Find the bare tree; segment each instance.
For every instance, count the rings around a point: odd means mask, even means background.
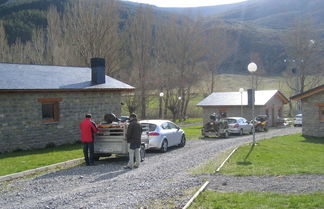
[[[207,52],[206,55],[207,60],[206,62],[208,71],[210,72],[211,80],[210,93],[214,92],[215,78],[215,76],[218,72],[218,67],[229,57],[233,50],[235,46],[231,36],[225,28],[223,22],[219,21],[218,24],[211,27],[207,27],[203,35],[206,40],[206,44],[205,44]]]
[[[151,58],[153,39],[153,25],[154,21],[152,12],[152,8],[148,6],[139,6],[133,18],[129,18],[127,29],[129,35],[130,45],[130,49],[132,61],[132,72],[133,80],[138,88],[140,99],[141,118],[146,118],[147,94],[146,96],[147,90],[148,74],[150,73],[149,69],[151,65]]]
[[[324,72],[320,69],[322,67],[320,63],[322,58],[320,53],[318,53],[317,38],[316,30],[313,27],[313,25],[310,20],[301,20],[297,19],[293,27],[289,30],[284,38],[284,42],[285,44],[287,57],[284,61],[286,65],[287,69],[284,73],[285,79],[287,86],[291,89],[294,94],[302,93],[306,90],[315,86],[319,84],[321,76]],[[301,112],[301,106],[298,101],[296,107],[296,112]]]
[[[6,37],[6,35],[3,24],[0,20],[0,62],[4,62],[8,61],[9,57],[8,58],[9,54],[9,48],[8,43]]]
[[[119,15],[119,5],[118,1],[112,0],[95,0],[91,1],[83,0],[77,0],[68,5],[64,13],[62,27],[65,38],[65,44],[69,44],[76,57],[81,57],[81,63],[71,63],[69,64],[88,65],[91,57],[101,57],[105,58],[109,64],[106,67],[106,74],[115,74],[119,67],[120,42],[118,33]],[[54,33],[53,30],[48,32]]]

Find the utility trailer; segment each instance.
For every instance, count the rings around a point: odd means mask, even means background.
[[[97,126],[99,131],[95,134],[94,139],[94,159],[98,161],[100,157],[108,157],[113,154],[122,155],[128,155],[128,145],[127,141],[126,136],[128,125],[128,123],[118,123],[114,124],[101,124]],[[147,132],[143,132],[141,138],[141,146],[140,151],[141,161],[143,161],[145,157],[145,151],[148,147],[149,137]]]

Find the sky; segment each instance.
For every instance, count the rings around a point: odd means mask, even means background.
[[[190,7],[209,6],[220,5],[225,4],[236,3],[246,1],[244,0],[127,0],[130,1],[135,2],[148,4],[153,5],[160,7]]]

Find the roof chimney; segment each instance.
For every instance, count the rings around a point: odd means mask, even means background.
[[[91,58],[91,64],[92,76],[91,78],[92,84],[101,84],[105,83],[105,59],[103,58]]]

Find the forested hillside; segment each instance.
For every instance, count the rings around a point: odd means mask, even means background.
[[[258,65],[257,76],[285,76],[288,87],[294,92],[300,92],[321,82],[320,77],[323,73],[323,26],[320,20],[323,14],[323,3],[318,0],[300,1],[295,5],[293,0],[288,0],[294,6],[275,0],[252,0],[234,5],[198,8],[189,10],[185,9],[163,9],[146,5],[114,0],[17,0],[7,1],[0,0],[0,62],[60,65],[88,66],[91,57],[104,57],[107,62],[106,73],[137,87],[136,96],[128,98],[127,107],[131,109],[137,107],[141,109],[142,119],[146,114],[146,106],[149,102],[148,91],[165,92],[165,106],[174,114],[179,114],[184,117],[193,92],[197,90],[197,86],[203,81],[208,85],[206,92],[214,91],[215,76],[219,74],[248,74],[246,67],[251,60]],[[297,90],[295,85],[297,78],[299,83]]]

